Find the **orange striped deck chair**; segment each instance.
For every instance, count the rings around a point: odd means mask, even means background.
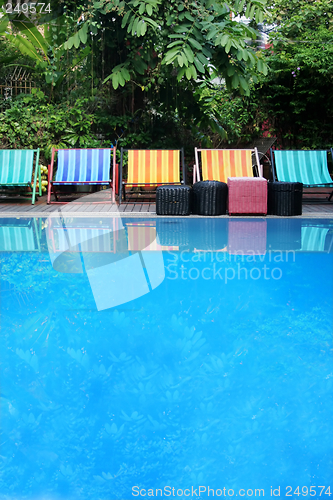
[[[122,190],[123,184],[130,186],[151,186],[179,184],[184,183],[185,178],[184,150],[126,150],[121,147],[121,153],[119,187],[119,204],[122,200]],[[123,181],[124,157],[123,153],[127,151],[128,155],[127,166],[127,181]],[[180,174],[182,170],[182,182]],[[125,189],[123,189],[124,193],[125,200]]]
[[[201,180],[200,175],[200,167],[201,165],[202,180],[213,180],[227,183],[228,177],[253,177],[253,167],[252,154],[254,153],[256,163],[260,177],[262,175],[257,148],[251,149],[201,149],[195,148],[195,163],[193,171],[193,184],[196,182]],[[199,152],[201,157],[201,161],[199,164]]]

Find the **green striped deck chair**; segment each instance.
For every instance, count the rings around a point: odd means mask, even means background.
[[[304,187],[333,187],[333,181],[328,170],[327,155],[327,150],[310,151],[306,150],[275,151],[271,150],[273,181],[294,182],[302,182]],[[329,201],[332,199],[333,191],[329,197]],[[331,149],[332,157],[333,154]]]
[[[10,194],[9,188],[21,188],[28,187],[32,188],[32,204],[35,204],[36,194],[36,182],[32,185],[33,172],[36,181],[37,179],[37,174],[39,178],[39,196],[42,196],[41,181],[41,172],[39,162],[39,148],[36,150],[0,150],[0,188]],[[29,194],[26,191],[25,194]]]
[[[116,147],[111,148],[87,149],[53,149],[49,174],[47,203],[64,203],[64,201],[60,201],[57,192],[55,188],[60,186],[93,185],[109,186],[112,190],[112,201],[115,200],[113,185],[111,178],[111,152],[113,157],[113,178],[115,178],[116,158]],[[56,200],[51,202],[51,194],[54,194]],[[55,155],[57,151],[57,160],[55,160]]]

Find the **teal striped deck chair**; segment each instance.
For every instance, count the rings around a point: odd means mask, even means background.
[[[111,177],[111,152],[113,157],[113,179],[115,178],[116,158],[116,147],[111,148],[89,149],[52,149],[51,164],[49,170],[48,190],[47,203],[65,203],[59,200],[59,192],[56,191],[57,188],[63,186],[93,185],[108,186],[112,189],[112,201],[116,200]],[[52,193],[55,197],[55,201],[50,202]]]
[[[327,150],[317,150],[299,150],[279,151],[271,149],[272,171],[274,181],[293,182],[302,182],[304,187],[314,187],[318,188],[329,187],[333,187],[333,181],[329,172],[327,160]],[[328,199],[330,201],[333,194],[333,190]],[[331,154],[333,158],[333,153],[331,148]]]
[[[10,188],[31,188],[33,192],[23,191],[21,194],[32,196],[32,204],[35,204],[36,194],[36,182],[32,185],[33,171],[35,180],[36,181],[38,175],[39,185],[39,196],[42,196],[41,179],[41,171],[39,163],[39,148],[35,150],[0,150],[0,189],[10,196],[15,190]]]

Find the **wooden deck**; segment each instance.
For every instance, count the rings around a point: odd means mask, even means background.
[[[87,196],[83,196],[74,203],[67,203],[46,205],[46,195],[39,198],[35,205],[31,205],[31,203],[28,199],[18,196],[11,199],[0,196],[0,217],[41,217],[58,216],[60,209],[62,213],[68,213],[77,217],[99,217],[107,214],[111,216],[119,214],[123,217],[156,217],[156,206],[153,200],[146,202],[138,198],[134,201],[123,203],[120,206],[111,202],[111,195],[109,190],[104,190]],[[333,218],[333,203],[327,203],[323,197],[323,202],[310,203],[307,201],[308,192],[303,199],[303,218]],[[199,217],[194,214],[189,217]],[[230,217],[227,215],[218,217]],[[266,216],[269,217],[277,217],[275,216]]]

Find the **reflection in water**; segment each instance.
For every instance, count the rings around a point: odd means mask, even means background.
[[[49,220],[44,230],[40,221],[1,220],[1,450],[0,499],[42,498],[71,499],[130,499],[141,489],[156,491],[168,487],[186,490],[185,497],[200,486],[216,490],[263,489],[267,498],[272,488],[279,488],[284,498],[287,486],[331,485],[333,385],[332,340],[332,224],[322,221],[295,219],[179,219],[104,219]],[[201,489],[201,498],[208,498],[208,493]]]
[[[266,251],[267,228],[267,224],[266,220],[249,220],[251,221],[230,219],[229,222],[228,247],[228,252],[232,254],[253,255],[251,254],[265,255]]]

